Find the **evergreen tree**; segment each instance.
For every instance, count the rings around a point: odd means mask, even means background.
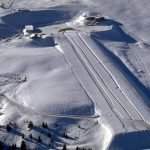
[[[25,141],[22,141],[21,144],[21,150],[27,150]]]
[[[16,144],[14,144],[14,147],[17,148]]]
[[[11,129],[11,127],[8,123],[6,126],[6,130],[9,132]]]
[[[31,139],[33,138],[32,133],[29,135],[30,140]]]
[[[59,124],[55,123],[55,127],[58,127],[58,125]]]
[[[16,144],[12,144],[11,149],[12,150],[16,150]]]
[[[33,122],[31,120],[28,125],[28,128],[32,128],[33,126]]]
[[[80,149],[77,145],[76,150],[80,150]]]
[[[47,136],[50,138],[51,138],[51,133],[49,132]]]
[[[0,144],[0,150],[3,150],[3,145],[1,141]]]
[[[46,122],[45,124],[45,128],[48,128],[48,126]]]
[[[40,135],[38,138],[38,142],[41,143],[42,141]]]
[[[65,131],[63,134],[63,137],[67,139],[68,137],[67,133]]]
[[[9,144],[8,150],[12,150],[12,148]]]
[[[52,137],[51,139],[51,143],[54,143],[54,139]]]
[[[44,123],[43,121],[42,126],[44,128],[48,128],[48,127],[47,123]]]
[[[62,150],[67,150],[67,148],[66,144],[64,144]]]
[[[9,125],[12,125],[12,122],[10,120]]]
[[[51,145],[51,140],[49,143],[49,148]]]
[[[21,135],[22,137],[23,140],[25,136],[24,134]]]
[[[42,126],[44,129],[45,127],[45,123],[43,121]]]

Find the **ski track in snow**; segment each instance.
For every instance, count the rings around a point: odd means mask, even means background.
[[[87,37],[86,33],[83,33],[74,31],[70,31],[68,32],[64,32],[64,34],[62,38],[66,37],[68,42],[72,45],[72,49],[79,59],[92,79],[99,90],[99,91],[103,96],[108,105],[112,111],[116,116],[122,125],[122,126],[127,132],[126,126],[122,120],[123,118],[127,124],[128,120],[136,121],[139,121],[139,123],[144,125],[149,126],[149,110],[143,100],[144,96],[140,95],[134,88],[136,89],[135,85],[130,83],[130,77],[120,69],[120,66],[113,62],[112,58],[108,55],[103,46],[99,48],[96,46],[90,37]],[[63,49],[62,43],[58,39],[58,44],[60,44],[60,47]],[[93,98],[93,101],[95,105],[95,107],[97,103]],[[101,108],[97,106],[96,110],[101,110]],[[131,90],[128,94],[127,90],[127,88]],[[98,48],[102,52],[98,53]],[[134,128],[130,131],[134,132]],[[101,75],[103,71],[104,75]],[[119,74],[120,78],[117,78]],[[86,86],[84,90],[87,90]],[[114,128],[113,124],[111,127]],[[100,59],[103,57],[105,59]],[[76,70],[74,71],[78,74]],[[82,83],[82,79],[78,79],[81,80]],[[124,83],[124,85],[121,84]],[[101,57],[99,56],[102,55]],[[106,119],[109,122],[108,120]]]
[[[81,48],[79,48],[80,50],[81,52],[82,50],[82,54],[83,52],[87,60],[93,68],[98,75],[98,76],[102,81],[103,83],[106,87],[110,93],[111,93],[115,100],[117,100],[122,107],[129,117],[128,119],[130,119],[130,118],[134,120],[143,120],[143,118],[136,108],[135,107],[129,100],[124,93],[123,95],[126,99],[124,100],[126,101],[120,102],[121,100],[121,98],[119,102],[119,98],[118,100],[113,93],[109,88],[104,81],[100,76],[100,75],[93,65],[92,66],[92,62],[91,64],[89,59],[88,58],[90,57],[86,56],[86,54],[84,48],[82,48],[76,43],[80,43],[78,42],[80,41],[76,42],[75,41],[73,37],[72,40],[70,38],[70,36],[71,34],[68,36],[70,40],[72,41],[73,44],[74,42],[74,46],[77,45]],[[93,53],[94,58],[95,56],[96,58],[107,72],[110,76],[112,80],[116,85],[116,87],[119,87],[113,78],[107,70],[98,59],[96,55],[94,54]],[[87,45],[85,41],[83,41],[83,39],[79,36],[77,34],[77,36],[76,40],[80,38],[85,45],[92,54],[92,51]],[[125,108],[124,106],[126,102],[129,102],[130,104],[131,105],[127,104]],[[134,116],[133,112],[136,111],[135,113],[139,114],[137,115]],[[118,114],[120,114],[119,112],[121,111],[116,110]],[[129,111],[132,110],[129,114],[128,109]],[[123,92],[120,89],[121,93]],[[113,101],[110,103],[112,103],[113,106]],[[111,98],[109,98],[110,100],[111,101]],[[123,118],[125,117],[124,115]],[[133,118],[132,116],[133,114]],[[107,96],[107,93],[106,94]],[[130,106],[132,107],[129,107]],[[138,116],[139,115],[139,118]]]
[[[103,67],[109,75],[114,83],[115,83],[117,89],[118,88],[119,88],[119,92],[121,92],[122,96],[126,97],[124,98],[126,99],[122,102],[121,102],[123,99],[123,97],[121,97],[119,102],[119,98],[118,100],[117,97],[115,97],[114,91],[111,91],[114,89],[109,90],[115,98],[120,104],[127,113],[131,118],[131,119],[136,120],[138,120],[138,118],[143,120],[143,118],[139,112],[137,111],[135,107],[126,96],[119,87],[119,86],[115,80],[112,73],[112,75],[111,75],[108,70],[103,64],[104,63],[101,63],[101,62],[97,55],[92,52],[94,51],[91,50],[86,42],[83,38],[80,37],[82,36],[79,36],[83,41],[87,47],[95,57],[100,62]],[[140,114],[140,118],[138,117],[139,118],[134,117],[136,118],[132,117],[132,115],[133,111],[136,111],[139,116]],[[126,107],[125,109],[124,106],[126,102],[129,102],[128,106],[127,104]],[[131,108],[132,111],[130,113],[128,112]],[[130,107],[129,109],[129,105],[131,105],[133,108]],[[118,96],[118,92],[116,95]],[[108,85],[107,88],[109,89]],[[136,110],[133,110],[134,108]]]
[[[99,87],[99,83],[101,85],[100,81],[97,82],[92,76],[93,75],[96,79],[97,77],[98,76],[94,73],[93,69],[94,70],[97,72],[94,68],[90,62],[87,56],[85,54],[85,56],[87,60],[87,62],[84,57],[81,53],[83,52],[84,53],[81,47],[76,43],[78,42],[75,42],[74,38],[71,37],[67,35],[67,36],[74,46],[78,52],[79,54],[79,55],[77,54],[79,58],[85,67],[89,73],[90,74],[91,74],[90,72],[91,70],[92,73],[91,77],[97,86],[99,90],[106,100],[109,106],[116,116],[120,121],[121,122],[123,127],[124,127],[124,125],[119,116],[120,114],[120,112],[119,111],[114,109],[113,104],[109,97],[108,98],[107,93],[103,86],[101,86],[102,88]],[[93,67],[90,67],[88,63],[90,63],[90,65]],[[79,52],[79,50],[80,50],[82,51]],[[99,74],[98,77],[100,77]],[[104,84],[103,80],[102,81]],[[79,46],[79,48],[77,47]],[[90,70],[89,72],[88,69],[89,70]]]
[[[122,107],[127,114],[127,117],[125,113],[124,116],[122,114],[120,117],[124,118],[125,116],[129,119],[131,119],[132,118],[128,112],[124,107],[120,101],[119,102],[118,97],[117,99],[113,93],[106,84],[103,79],[100,75],[100,73],[98,73],[98,72],[94,66],[94,65],[91,64],[93,63],[90,63],[92,67],[93,67],[95,71],[98,75],[98,76],[101,80],[102,82],[106,87],[111,94],[114,99],[118,101],[118,102]],[[83,48],[80,47],[80,49],[84,54],[88,61],[88,62],[92,62],[88,59],[88,57],[85,52]],[[92,52],[92,51],[87,45],[83,39],[79,36],[77,37],[80,38],[85,45],[87,47],[90,52]],[[98,61],[97,64],[101,64],[102,67],[108,72],[107,70],[99,60],[98,59],[99,63]],[[112,101],[110,97],[111,105],[115,105],[113,103],[113,99]],[[112,108],[116,110],[119,115],[120,115],[120,112],[114,108]],[[118,87],[118,86],[114,81],[116,88]],[[96,57],[97,60],[97,57],[98,56],[92,55]],[[74,39],[75,44],[77,44],[77,41],[76,43]],[[109,72],[108,74],[110,75]],[[113,79],[111,76],[110,77]],[[104,91],[106,91],[105,89]]]
[[[71,32],[73,33],[65,33],[65,34],[70,41],[78,52],[80,56],[77,57],[84,57],[79,59],[83,59],[91,71],[93,70],[95,71],[97,75],[93,75],[96,77],[94,78],[100,78],[103,83],[104,86],[106,86],[107,90],[113,97],[119,104],[121,106],[123,110],[120,110],[119,111],[114,109],[116,107],[114,106],[113,106],[114,102],[110,100],[112,99],[112,97],[108,99],[110,99],[109,104],[112,108],[112,106],[115,107],[113,108],[118,114],[121,117],[134,120],[140,120],[146,123],[147,121],[144,117],[144,111],[141,115],[141,112],[137,109],[136,105],[132,102],[132,99],[127,96],[126,95],[119,87],[120,87],[117,82],[115,78],[114,80],[113,74],[110,74],[108,70],[104,67],[104,65],[98,57],[89,47],[87,43],[82,37],[82,36],[74,32],[75,33]],[[120,101],[115,97],[114,93],[117,93],[113,91],[109,88],[98,72],[98,70],[92,65],[91,60],[93,59],[89,60],[89,57],[91,56],[86,55],[87,51],[89,51],[95,57],[97,62],[93,62],[96,64],[101,64],[105,70],[109,75],[111,79],[110,82],[113,82],[117,88],[117,91],[122,93],[121,94]],[[125,110],[124,111],[123,113],[124,115],[120,115],[120,111],[123,112],[121,111]],[[83,49],[83,42],[85,47]],[[89,64],[92,68],[92,69],[88,66]],[[108,94],[105,95],[109,94],[106,92],[106,90],[103,90]],[[116,109],[119,107],[117,105]],[[82,44],[82,48],[81,46]],[[133,93],[134,95],[134,92]],[[111,102],[111,105],[110,103]]]

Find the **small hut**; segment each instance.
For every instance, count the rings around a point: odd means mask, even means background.
[[[26,25],[24,29],[23,28],[23,32],[24,36],[28,36],[34,33],[35,29],[33,25]]]

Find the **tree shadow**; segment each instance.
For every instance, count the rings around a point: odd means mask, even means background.
[[[31,129],[33,130],[40,133],[41,134],[45,136],[47,136],[47,137],[47,138],[51,139],[55,142],[63,143],[62,138],[61,140],[62,134],[56,130],[49,128],[45,128],[47,129],[43,128],[36,126],[35,126]],[[51,138],[48,137],[47,135],[48,135],[49,131],[51,134]]]
[[[22,133],[14,128],[12,128],[9,133],[19,136],[23,135],[22,134]]]
[[[93,32],[94,34],[99,36],[100,39],[105,40],[116,42],[121,42],[134,43],[137,41],[132,37],[124,32],[121,27],[123,26],[122,24],[113,20],[109,19],[105,19],[105,21],[104,21],[99,25],[102,26],[112,26],[112,28],[108,30],[104,31],[97,32]]]
[[[6,126],[0,126],[0,131],[7,132],[7,133],[19,136],[23,135],[22,134],[19,130],[16,129],[18,128],[11,127],[10,131],[8,131],[6,130]]]
[[[45,143],[46,142],[41,139],[41,142],[38,142],[38,138],[37,140],[34,136],[32,139],[26,138],[24,138],[24,140],[30,143],[34,143],[36,145],[40,145],[38,146],[44,149],[48,149],[49,145]]]

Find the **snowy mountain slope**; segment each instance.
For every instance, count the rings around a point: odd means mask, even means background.
[[[63,114],[65,114],[65,107],[60,107],[61,103],[66,106],[69,112],[69,106],[70,108],[70,113],[77,114],[79,115],[75,108],[79,103],[85,107],[85,114],[93,114],[92,108],[92,104],[89,99],[84,92],[80,87],[80,85],[77,80],[73,76],[73,74],[70,67],[66,63],[62,55],[58,51],[53,48],[23,48],[19,47],[14,49],[12,47],[8,49],[3,53],[1,53],[0,59],[2,67],[1,74],[4,73],[11,72],[9,73],[18,72],[24,74],[27,78],[27,82],[24,82],[21,86],[15,83],[9,86],[9,82],[4,84],[6,85],[2,87],[1,93],[7,94],[8,89],[13,87],[16,89],[15,94],[13,97],[14,100],[22,103],[27,106],[31,106],[37,110],[48,113],[57,114],[54,110],[59,110],[58,115],[60,111]],[[86,106],[83,100],[87,101],[88,98],[90,102],[86,104],[90,106]],[[48,103],[50,102],[52,108],[51,109]],[[72,84],[72,89],[68,86]],[[4,60],[8,59],[7,64]],[[10,90],[8,95],[11,95]],[[82,107],[83,112],[84,112],[84,108]],[[55,101],[56,103],[51,104]],[[8,65],[9,67],[9,72],[8,70]],[[62,108],[62,111],[59,109]],[[64,104],[64,100],[66,103]],[[3,69],[6,68],[6,70]],[[11,78],[11,73],[10,75]],[[14,88],[13,91],[14,93]],[[85,94],[85,99],[84,97]]]
[[[107,0],[95,0],[91,1],[85,0],[62,0],[61,2],[57,0],[41,0],[37,1],[33,0],[4,0],[0,2],[0,103],[0,142],[6,150],[10,144],[11,145],[16,143],[19,148],[23,139],[26,143],[28,149],[62,149],[65,143],[68,149],[75,150],[77,146],[82,148],[84,147],[96,150],[107,149],[141,149],[150,148],[149,132],[150,126],[150,99],[149,101],[150,93],[149,88],[150,84],[149,51],[150,46],[149,29],[150,19],[149,13],[150,5],[148,0],[123,0]],[[88,24],[84,22],[83,14],[94,16],[104,16],[106,20],[98,24]],[[33,25],[38,29],[34,32],[38,35],[33,38],[23,36],[22,30],[25,25]],[[34,125],[31,129],[27,128],[29,120],[33,121]],[[43,122],[48,123],[48,128],[41,127]],[[5,125],[10,125],[12,129],[8,132]],[[43,141],[39,142],[39,136]],[[51,137],[47,136],[50,131]],[[32,134],[33,138],[29,135]]]

